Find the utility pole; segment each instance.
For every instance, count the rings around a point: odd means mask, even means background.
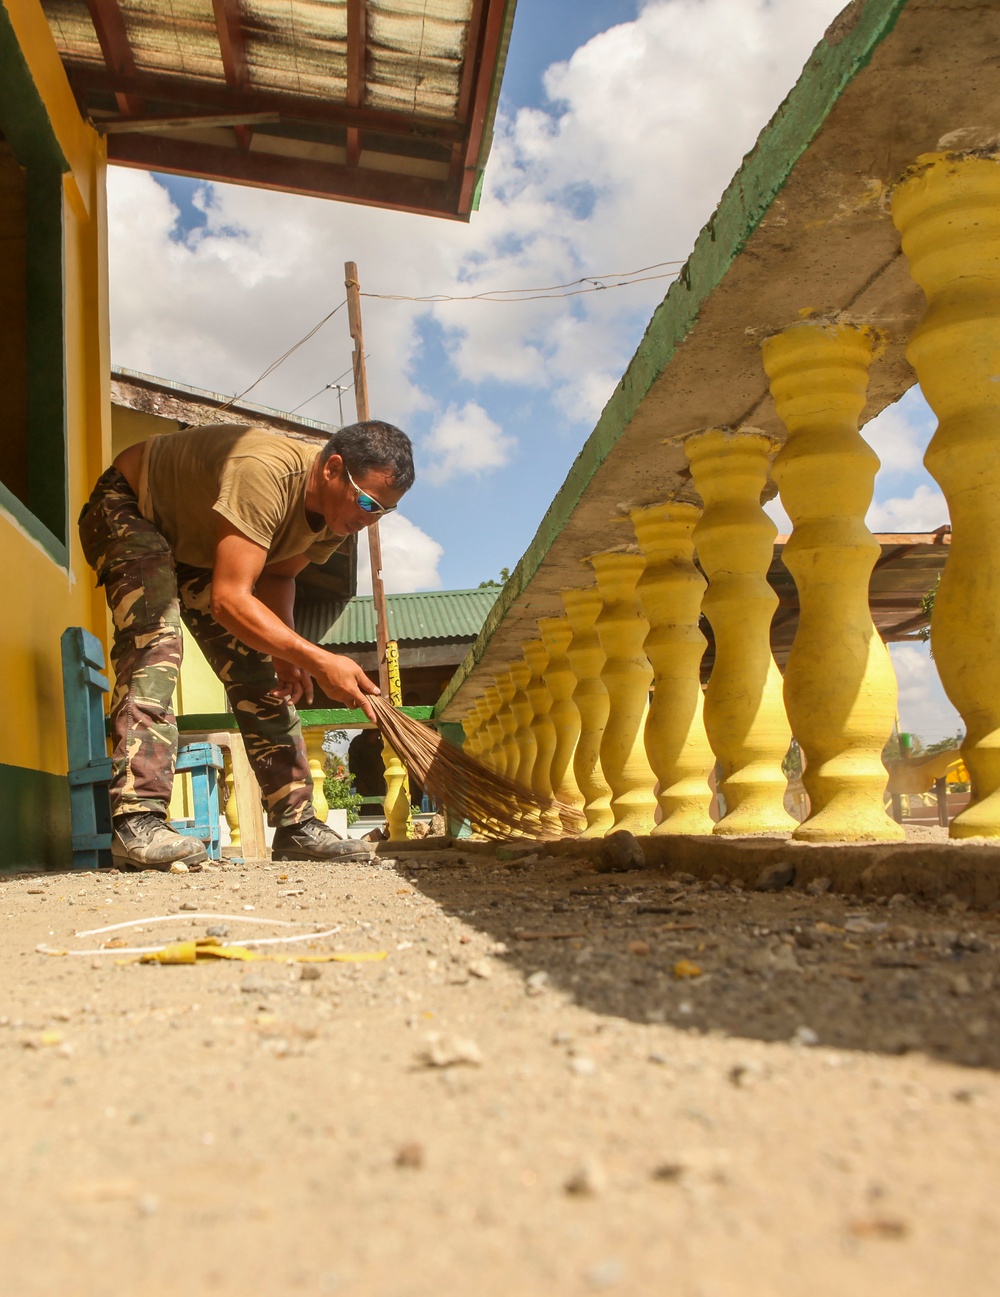
[[[356,263],[348,262],[344,265],[350,335],[354,341],[353,364],[354,388],[358,422],[367,421],[370,417],[364,353],[364,345],[360,303],[360,288]],[[379,525],[377,520],[367,528],[369,543],[376,627],[379,685],[384,697],[390,698],[390,687],[387,658],[388,631],[385,592],[382,577],[382,561]]]

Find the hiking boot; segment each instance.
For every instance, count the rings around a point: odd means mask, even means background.
[[[193,872],[199,870],[207,855],[203,844],[197,839],[182,835],[168,825],[164,819],[150,812],[138,812],[114,817],[111,848],[112,858],[115,863],[139,870],[152,870],[169,871],[173,863],[182,863]]]
[[[368,860],[371,852],[364,843],[350,839],[341,839],[333,829],[315,817],[296,824],[276,827],[271,848],[272,861],[319,861]]]

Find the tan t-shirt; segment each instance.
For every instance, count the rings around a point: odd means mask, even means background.
[[[319,448],[259,429],[233,423],[195,428],[150,438],[144,451],[139,496],[140,512],[164,534],[179,562],[203,568],[213,567],[218,514],[227,519],[242,533],[268,551],[268,563],[304,554],[314,563],[322,563],[348,539],[323,528],[318,531],[311,529],[305,510],[306,485]]]

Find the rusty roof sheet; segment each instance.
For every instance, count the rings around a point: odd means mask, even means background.
[[[445,215],[467,216],[473,207],[489,143],[516,0],[168,0],[41,0],[80,106],[109,137],[109,159],[127,164]]]

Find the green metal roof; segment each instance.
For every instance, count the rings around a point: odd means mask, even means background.
[[[478,635],[499,591],[497,586],[476,589],[421,592],[387,595],[389,638],[408,643],[473,639]],[[376,637],[373,597],[359,596],[347,601],[333,600],[302,604],[296,608],[296,629],[309,641],[326,646],[374,644]]]

